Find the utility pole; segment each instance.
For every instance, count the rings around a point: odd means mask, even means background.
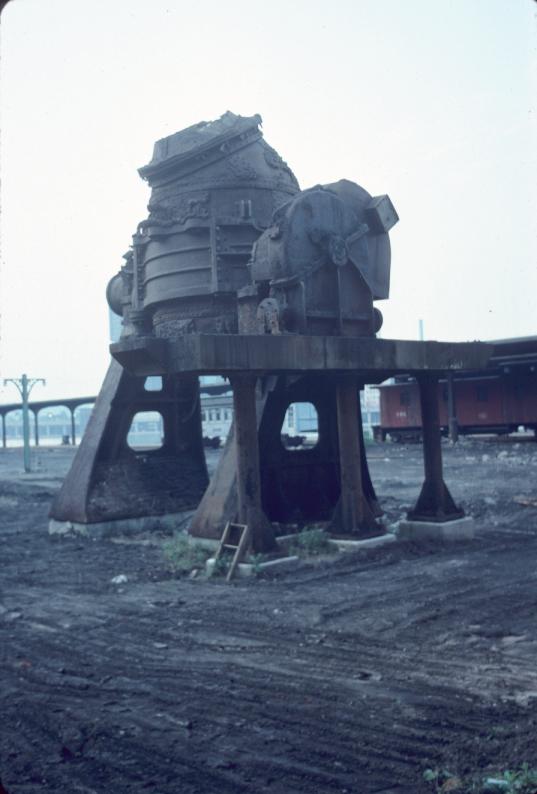
[[[21,395],[22,405],[23,431],[23,445],[24,467],[25,473],[29,473],[31,469],[30,462],[30,439],[29,416],[29,409],[28,402],[31,391],[36,384],[39,383],[46,385],[45,379],[39,378],[30,378],[24,373],[21,378],[12,378],[4,379],[4,385],[11,383],[15,385]]]

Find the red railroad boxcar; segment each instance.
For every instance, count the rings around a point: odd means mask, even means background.
[[[495,343],[495,350],[488,369],[485,373],[463,372],[457,373],[453,380],[454,414],[460,434],[488,433],[509,433],[521,426],[534,430],[537,437],[537,336],[518,340],[504,340]],[[408,379],[380,386],[380,411],[381,425],[375,428],[375,437],[384,440],[388,433],[393,440],[418,438],[421,430],[421,412],[418,386],[415,381]],[[439,415],[442,433],[447,434],[449,425],[448,408],[448,382],[440,379],[438,387]]]

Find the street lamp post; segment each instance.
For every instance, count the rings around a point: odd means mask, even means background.
[[[29,408],[28,404],[29,396],[33,387],[38,383],[46,385],[45,379],[39,378],[30,378],[24,373],[21,378],[10,378],[4,379],[4,385],[11,383],[15,385],[21,395],[22,405],[23,427],[23,445],[24,467],[25,472],[29,473],[31,469],[30,462],[30,439],[29,416]]]

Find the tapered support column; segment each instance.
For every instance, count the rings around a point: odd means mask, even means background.
[[[208,481],[202,438],[198,379],[194,376],[163,376],[161,391],[145,390],[145,376],[133,376],[112,361],[85,430],[80,439],[72,465],[52,505],[50,516],[54,521],[90,524],[133,521],[133,527],[140,526],[139,519],[148,519],[148,529],[157,528],[162,520],[168,527],[182,512],[194,510],[206,488]],[[164,441],[162,449],[139,452],[128,447],[127,438],[133,415],[139,411],[158,411],[164,419]]]
[[[369,533],[373,530],[381,530],[376,522],[370,505],[365,495],[362,474],[361,446],[362,442],[359,424],[360,411],[357,381],[351,376],[342,376],[338,382],[336,394],[340,465],[340,477],[341,495],[332,522],[332,529],[348,533]]]
[[[366,455],[364,434],[363,429],[363,419],[361,410],[360,393],[363,388],[363,384],[361,384],[357,402],[358,408],[358,424],[359,430],[360,448],[362,475],[362,484],[365,495],[375,517],[379,518],[385,513],[380,505],[372,482]]]
[[[74,408],[70,408],[71,422],[71,442],[74,447],[76,444],[76,437],[75,414],[75,410]]]
[[[465,513],[456,506],[443,480],[441,441],[438,402],[438,379],[435,375],[430,374],[422,376],[418,380],[419,384],[423,431],[423,448],[425,479],[421,492],[415,507],[408,515],[409,520],[438,521],[448,521],[462,517]]]
[[[238,522],[250,526],[252,542],[253,552],[267,552],[276,548],[275,536],[271,525],[261,508],[261,494],[255,388],[257,379],[253,376],[246,375],[232,377],[231,382],[233,389],[238,499]]]
[[[449,372],[447,378],[447,397],[448,419],[448,424],[449,438],[454,443],[458,441],[458,423],[456,413],[456,406],[454,382],[453,373]]]

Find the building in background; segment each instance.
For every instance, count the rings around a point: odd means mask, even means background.
[[[233,396],[228,382],[219,376],[200,377],[202,430],[204,438],[225,441],[229,433],[233,417]],[[61,406],[43,407],[39,412],[38,445],[47,446],[72,443],[72,424],[69,408]],[[163,432],[162,415],[156,411],[142,411],[134,415],[126,442],[134,449],[157,448],[162,444]],[[293,438],[302,437],[307,445],[317,442],[317,413],[312,403],[293,403],[287,410],[282,427],[282,435]],[[380,423],[378,389],[366,386],[361,395],[361,402],[365,436],[372,436],[372,426]],[[5,436],[7,446],[22,446],[22,410],[12,410],[5,416]],[[93,405],[83,404],[74,409],[75,440],[79,443],[88,423]],[[160,376],[146,378],[146,390],[159,390],[162,385]],[[32,412],[30,422],[31,443],[35,444],[35,419]]]
[[[39,446],[52,446],[71,443],[72,433],[71,413],[67,407],[59,406],[53,406],[39,410],[38,427]],[[7,446],[23,446],[23,436],[22,410],[13,410],[5,415],[5,436]],[[85,404],[76,408],[74,412],[74,418],[76,438],[80,440],[87,426],[93,405]],[[30,416],[30,443],[34,446],[36,437],[35,430],[35,419],[32,410]]]
[[[369,438],[373,438],[373,428],[380,422],[380,398],[377,386],[372,386],[366,385],[360,395],[361,409],[365,436]]]
[[[294,403],[288,408],[282,429],[282,435],[287,435],[291,437],[300,436],[305,437],[305,443],[316,443],[318,431],[317,413],[313,403]],[[366,385],[360,393],[360,399],[364,431],[365,437],[373,438],[373,426],[378,423],[380,415],[378,388]]]
[[[210,439],[220,438],[223,443],[230,431],[233,415],[233,401],[232,392],[227,380],[220,376],[200,376],[202,429],[204,437]],[[282,428],[282,435],[292,437],[303,436],[307,443],[317,443],[317,413],[312,403],[295,403],[288,408]],[[128,444],[135,448],[147,446],[159,446],[163,435],[162,418],[158,412],[141,412],[134,417],[128,437]],[[376,388],[366,386],[360,395],[365,437],[373,437],[372,427],[380,422],[379,394]],[[112,342],[119,340],[122,328],[122,319],[109,309],[109,320],[110,338]],[[146,389],[161,389],[161,378],[147,378]]]
[[[203,436],[210,439],[218,437],[224,442],[230,430],[233,417],[233,396],[231,391],[218,395],[214,395],[201,393],[201,412]]]
[[[231,427],[233,416],[233,397],[229,381],[217,375],[200,377],[202,430],[204,437],[211,440],[219,438],[222,444],[226,439]],[[72,443],[73,426],[69,408],[56,405],[42,408],[39,412],[39,425],[37,435],[35,428],[35,417],[31,412],[31,443],[35,445],[37,437],[40,446],[48,446]],[[317,413],[312,403],[294,403],[288,407],[282,427],[282,436],[293,438],[302,437],[307,445],[317,442]],[[162,444],[163,433],[162,416],[157,411],[144,411],[136,414],[133,418],[126,442],[134,449],[157,448]],[[371,427],[380,423],[378,389],[367,386],[361,393],[361,403],[365,435],[372,435]],[[22,446],[22,410],[11,410],[5,417],[5,440],[7,446]],[[80,441],[88,423],[93,405],[84,404],[74,408],[74,426],[76,442]],[[111,342],[119,339],[122,327],[121,318],[109,311],[109,330]],[[163,387],[160,376],[146,378],[145,389],[158,391]]]

